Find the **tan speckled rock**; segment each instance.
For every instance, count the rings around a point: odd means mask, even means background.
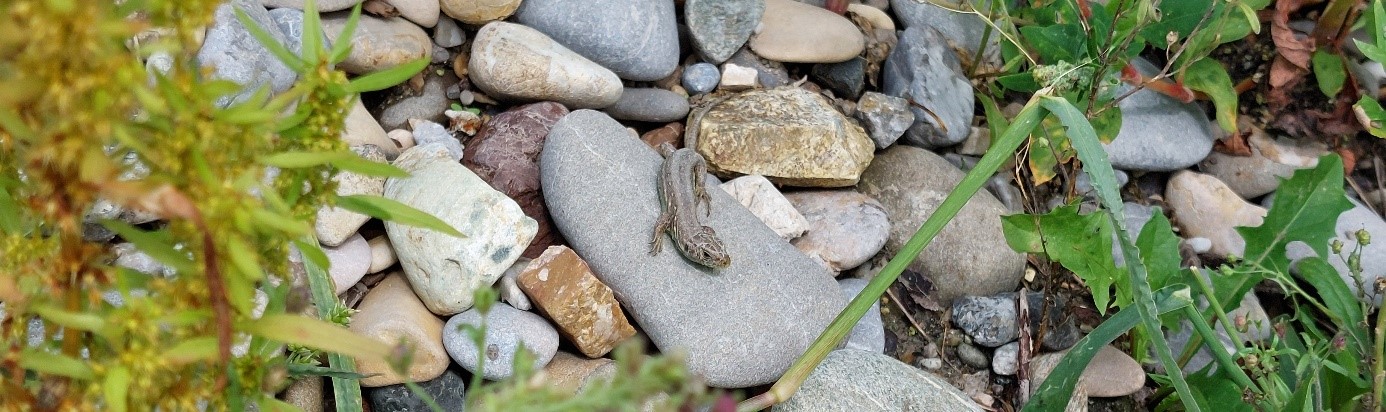
[[[388,160],[397,156],[401,151],[396,143],[388,137],[387,133],[380,124],[365,107],[360,99],[356,99],[346,118],[342,138],[350,146],[355,146],[367,144],[375,145],[381,149]]]
[[[576,394],[588,385],[599,380],[609,379],[614,376],[617,371],[615,361],[605,358],[589,359],[574,355],[560,350],[544,368],[545,383],[568,394]]]
[[[464,23],[475,25],[480,25],[507,18],[516,11],[520,4],[521,0],[441,0],[440,4],[444,13]]]
[[[1261,196],[1271,192],[1277,188],[1282,178],[1288,179],[1297,169],[1311,168],[1317,165],[1318,157],[1327,153],[1326,149],[1320,145],[1312,146],[1295,144],[1295,142],[1283,139],[1273,139],[1262,130],[1248,123],[1243,123],[1241,129],[1249,132],[1247,143],[1253,153],[1249,156],[1235,156],[1216,151],[1211,152],[1199,165],[1199,171],[1215,176],[1241,197],[1249,199]]]
[[[548,100],[557,102],[571,109],[607,107],[615,103],[623,92],[622,83],[615,73],[568,49],[542,33],[526,26],[505,22],[492,22],[481,28],[476,35],[467,68],[474,85],[493,97],[516,100]]]
[[[367,15],[361,15],[357,27],[350,40],[353,46],[348,57],[337,67],[347,72],[355,74],[366,74],[390,68],[405,63],[429,56],[432,50],[432,41],[419,26],[401,17],[396,17],[385,19]],[[349,12],[336,12],[322,16],[323,30],[333,44],[343,39],[338,38],[349,16]]]
[[[1122,351],[1110,346],[1104,346],[1094,356],[1082,373],[1075,389],[1093,397],[1114,397],[1130,395],[1145,385],[1145,372],[1135,360]],[[1068,350],[1040,355],[1033,359],[1030,364],[1031,373],[1030,390],[1033,391],[1039,388],[1050,373],[1068,352]]]
[[[397,272],[388,276],[368,292],[358,308],[359,312],[352,319],[350,330],[392,345],[402,338],[415,347],[408,373],[408,380],[419,382],[430,380],[442,374],[451,361],[442,343],[443,321],[432,314],[416,296],[402,273]],[[377,359],[357,359],[358,372],[366,375],[381,374],[361,379],[361,386],[374,387],[404,383],[406,377],[395,374],[386,363]]]
[[[587,264],[573,250],[563,246],[552,246],[534,260],[517,278],[520,288],[530,297],[535,308],[551,320],[564,338],[573,343],[585,355],[593,358],[603,356],[621,342],[635,333],[610,288],[596,278]]]
[[[697,124],[690,121],[689,128],[697,128],[697,133],[686,133],[687,143],[705,157],[712,172],[724,177],[747,174],[760,174],[778,184],[795,186],[832,187],[850,186],[856,183],[872,159],[874,144],[864,130],[837,112],[824,97],[796,87],[783,87],[777,89],[749,91],[729,98],[712,106]],[[695,121],[698,108],[689,118]]]
[[[1174,174],[1167,184],[1165,196],[1175,221],[1182,230],[1181,234],[1187,237],[1202,237],[1211,240],[1210,253],[1220,256],[1241,255],[1245,249],[1245,241],[1234,228],[1240,226],[1260,226],[1267,210],[1245,201],[1235,193],[1225,184],[1211,175],[1188,171],[1181,171]]]

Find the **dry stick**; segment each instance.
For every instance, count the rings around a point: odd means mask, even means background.
[[[218,353],[223,366],[229,365],[231,358],[231,318],[224,280],[219,270],[215,247],[211,233],[200,211],[193,206],[191,218],[194,224],[202,234],[204,259],[209,293],[217,326],[218,348]],[[228,371],[224,370],[219,374],[216,385],[216,392],[221,392],[226,388]]]
[[[1016,371],[1019,400],[1020,406],[1028,403],[1030,396],[1027,366],[1030,360],[1031,334],[1029,317],[1028,288],[1022,287],[1017,300],[1019,340],[1018,344],[1019,348],[1016,365]]]
[[[892,288],[887,288],[886,292],[890,299],[904,315],[908,321],[920,334],[920,336],[930,344],[935,344],[935,342],[926,334],[924,330],[900,301]]]

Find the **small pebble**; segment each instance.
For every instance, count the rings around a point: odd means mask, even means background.
[[[987,368],[989,365],[989,360],[985,354],[981,350],[970,344],[960,344],[957,348],[957,356],[967,365],[977,368]]]
[[[689,66],[684,70],[682,80],[682,86],[689,92],[693,94],[702,94],[710,92],[716,88],[720,81],[721,75],[716,66],[709,63],[696,63]]]

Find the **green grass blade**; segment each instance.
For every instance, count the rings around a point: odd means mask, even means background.
[[[323,255],[317,241],[311,238],[301,241],[294,242],[305,256],[303,262],[309,283],[311,295],[320,319],[327,320],[334,308],[340,307],[341,303],[335,293],[334,285],[324,266],[319,264],[317,259],[307,258],[311,254],[315,256]],[[333,376],[330,379],[332,384],[335,404],[339,412],[363,412],[362,395],[359,380]],[[353,359],[347,356],[335,353],[327,353],[329,368],[344,373],[356,373]],[[306,252],[309,248],[313,252]]]
[[[430,58],[423,58],[399,65],[380,71],[364,75],[351,80],[346,89],[351,93],[359,93],[377,91],[400,84],[422,71],[430,62]]]
[[[247,15],[245,11],[237,7],[235,10],[236,17],[240,22],[250,33],[254,37],[269,51],[282,62],[297,73],[302,73],[306,72],[308,67],[307,63],[294,54],[272,36],[263,28]]]
[[[1201,410],[1195,399],[1161,330],[1161,325],[1144,264],[1140,256],[1140,252],[1127,234],[1126,221],[1114,171],[1094,130],[1082,112],[1065,99],[1043,95],[1041,101],[1043,106],[1056,115],[1067,128],[1071,143],[1096,189],[1100,202],[1110,213],[1129,273],[1135,305],[1157,355],[1181,398],[1187,401],[1185,406],[1190,411],[1197,412]]]
[[[352,211],[395,223],[429,229],[457,237],[466,237],[465,235],[446,222],[430,214],[414,208],[408,205],[382,196],[366,195],[350,195],[337,197],[337,206]]]

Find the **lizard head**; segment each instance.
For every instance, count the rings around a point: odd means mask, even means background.
[[[689,251],[695,260],[704,265],[716,268],[725,268],[731,263],[731,259],[714,230],[709,227],[703,226],[694,231],[691,236],[692,240],[693,250]]]

